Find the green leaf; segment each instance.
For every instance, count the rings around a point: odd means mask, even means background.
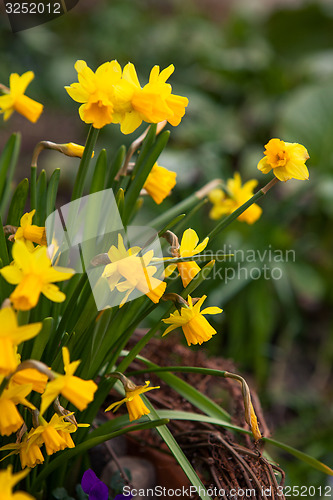
[[[54,319],[50,317],[43,319],[42,329],[35,338],[32,350],[30,357],[33,359],[40,360],[46,346],[50,339],[53,326],[54,322]]]
[[[124,224],[127,224],[132,214],[136,201],[145,182],[151,170],[167,143],[170,135],[170,131],[163,131],[157,139],[155,145],[147,152],[147,156],[140,158],[143,158],[138,169],[135,168],[133,173],[134,177],[126,193],[125,200],[125,207],[123,220]],[[148,132],[147,137],[150,136]]]
[[[44,169],[40,173],[37,183],[37,192],[36,190],[37,198],[37,204],[35,217],[35,221],[36,225],[40,226],[44,226],[45,222],[46,215],[47,195],[47,186],[46,173]]]
[[[106,188],[111,188],[113,184],[114,179],[117,173],[120,169],[124,161],[126,153],[126,149],[124,145],[122,145],[118,150],[115,157],[111,163],[109,169],[108,177],[107,180],[106,184]]]
[[[120,188],[119,189],[116,195],[116,203],[119,211],[120,217],[122,217],[124,210],[124,199],[125,201],[124,189]]]
[[[47,217],[55,210],[55,206],[58,189],[59,182],[60,178],[60,169],[58,168],[56,169],[55,169],[50,178],[48,185],[47,193],[46,210],[46,217]]]
[[[28,194],[29,190],[29,182],[27,177],[20,182],[15,191],[9,208],[7,220],[7,224],[13,225],[18,227],[20,223],[20,218],[22,217]]]
[[[90,190],[90,194],[95,193],[104,189],[105,181],[107,166],[107,157],[106,150],[102,149],[97,159],[92,179]]]
[[[171,222],[167,223],[167,224],[164,228],[159,231],[158,236],[161,237],[166,231],[171,229],[174,226],[186,216],[186,214],[181,214],[174,218],[173,218]]]
[[[73,201],[81,197],[83,193],[84,186],[90,163],[92,154],[99,134],[99,130],[91,126],[87,138],[83,155],[81,159],[80,164],[75,181],[71,199]]]
[[[231,418],[227,412],[216,403],[188,383],[172,373],[170,372],[174,371],[186,373],[187,372],[192,372],[202,373],[203,375],[218,376],[223,377],[223,371],[219,370],[215,370],[198,367],[161,367],[158,365],[141,356],[137,356],[137,359],[143,362],[148,367],[142,370],[128,373],[128,376],[143,372],[146,373],[150,372],[154,373],[171,387],[179,394],[195,406],[205,413],[210,416],[229,423]]]
[[[4,232],[2,220],[1,215],[0,218],[0,257],[2,260],[4,266],[9,264],[9,258],[7,246],[6,236]]]
[[[312,467],[319,470],[324,473],[333,476],[333,470],[329,467],[316,459],[290,446],[273,439],[264,437],[263,440],[279,448],[280,448],[294,456],[300,460],[306,463]]]
[[[151,227],[152,227],[158,230],[162,225],[162,227],[170,221],[170,219],[173,219],[189,209],[193,208],[197,204],[200,202],[199,198],[194,194],[182,201],[165,212],[156,218],[151,222]]]
[[[202,500],[213,500],[208,495],[203,484],[190,463],[184,454],[173,436],[167,427],[163,425],[163,426],[155,428],[160,435],[168,447],[190,481],[192,485],[196,487],[197,492],[200,492],[199,495]],[[147,406],[150,410],[150,412],[147,417],[153,422],[159,419],[159,415],[157,411],[152,406],[147,398],[143,394],[142,398]]]
[[[0,213],[3,217],[7,206],[8,201],[12,187],[12,182],[17,161],[19,153],[21,140],[21,135],[18,133],[14,133],[10,138],[6,144],[0,158]]]

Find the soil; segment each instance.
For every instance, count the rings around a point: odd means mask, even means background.
[[[255,443],[251,435],[233,432],[223,427],[206,423],[187,421],[171,420],[168,427],[207,489],[213,490],[212,499],[238,499],[253,498],[266,500],[283,499],[279,490],[284,480],[284,472],[275,464],[270,463],[263,454],[263,442]],[[155,469],[155,484],[169,488],[186,487],[190,484],[180,467],[173,458],[157,432],[146,430],[128,437],[126,456],[139,457],[152,463]],[[222,358],[208,357],[203,349],[193,350],[176,343],[171,339],[152,339],[141,354],[158,365],[164,366],[177,365],[202,367],[237,372],[233,362]],[[244,408],[241,387],[235,380],[212,377],[194,373],[176,374],[218,403],[232,415],[232,423],[245,429],[249,429],[244,419]],[[135,383],[140,384],[149,379],[152,385],[161,385],[161,390],[149,392],[149,398],[156,409],[169,409],[200,413],[198,409],[186,400],[155,375],[150,373],[139,378],[130,377]],[[251,389],[252,402],[259,421],[261,433],[267,437],[269,433],[256,393]],[[135,361],[128,370],[144,369],[142,363]],[[131,342],[136,342],[143,332],[137,332]],[[197,494],[190,496],[185,495],[181,498],[200,499]],[[158,498],[171,498],[167,495]]]

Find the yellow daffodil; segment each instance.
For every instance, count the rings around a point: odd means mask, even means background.
[[[41,416],[40,418],[41,424],[31,432],[29,441],[41,443],[45,444],[46,451],[49,456],[56,452],[69,447],[72,448],[76,446],[70,437],[64,437],[65,435],[76,431],[76,426],[73,424],[64,420],[65,417],[61,417],[55,413],[48,424]]]
[[[31,384],[17,386],[10,384],[2,393],[0,396],[0,435],[9,435],[18,430],[23,425],[24,421],[16,407],[17,404],[22,404],[32,409],[36,409],[25,397],[31,392],[32,388]]]
[[[147,178],[143,187],[153,199],[157,204],[161,204],[165,198],[169,195],[172,189],[176,183],[176,178],[177,174],[155,163],[148,177]]]
[[[129,134],[138,128],[143,121],[150,123],[156,123],[166,120],[173,126],[178,125],[185,113],[185,108],[188,103],[188,99],[184,97],[171,94],[172,90],[171,85],[165,82],[174,71],[174,66],[171,65],[160,73],[159,66],[154,66],[150,74],[149,83],[141,88],[133,63],[128,63],[124,68],[122,78],[115,87],[115,102],[113,119],[114,123],[120,123],[122,133]]]
[[[132,104],[135,110],[140,112],[145,117],[145,121],[156,123],[166,120],[173,126],[177,126],[180,122],[185,113],[185,108],[188,104],[188,98],[172,94],[172,85],[165,83],[174,71],[174,67],[172,64],[160,72],[159,66],[154,66],[151,71],[148,84],[144,86],[141,92],[136,92],[133,97]]]
[[[40,227],[32,224],[32,220],[36,210],[35,209],[30,212],[23,215],[20,220],[20,226],[17,230],[14,236],[15,241],[19,240],[26,243],[27,241],[36,243],[39,245],[47,245],[46,234],[45,227]],[[30,249],[33,250],[33,247]]]
[[[109,406],[105,411],[113,410],[113,412],[117,411],[122,404],[125,403],[129,414],[129,420],[132,421],[139,419],[142,416],[150,413],[150,410],[146,406],[140,396],[142,394],[151,390],[160,388],[159,386],[155,387],[148,387],[150,383],[149,381],[145,381],[145,386],[137,386],[127,379],[124,385],[126,397],[120,401],[114,403]]]
[[[56,375],[56,378],[48,383],[42,398],[40,411],[42,415],[48,407],[56,398],[60,394],[61,394],[81,411],[85,409],[89,403],[93,400],[95,391],[97,390],[97,385],[91,380],[83,380],[80,378],[73,375],[80,363],[80,360],[70,363],[69,349],[63,346],[62,351],[65,375]]]
[[[3,86],[1,87],[5,95],[0,96],[0,113],[4,113],[4,120],[8,119],[14,111],[16,111],[34,123],[38,120],[43,110],[43,105],[25,95],[26,89],[34,77],[34,73],[31,70],[19,76],[16,72],[10,75],[10,88],[8,89]]]
[[[228,195],[227,197],[222,189],[217,188],[211,191],[209,195],[209,200],[214,204],[209,215],[212,219],[216,220],[220,218],[224,215],[229,215],[250,199],[253,195],[253,191],[259,182],[255,179],[248,181],[242,186],[241,177],[239,173],[235,171],[234,178],[228,179],[226,187]],[[238,220],[252,224],[261,216],[262,210],[257,204],[253,204],[238,217]]]
[[[32,368],[28,368],[21,370],[17,371],[11,378],[11,384],[21,385],[32,384],[32,390],[41,394],[45,391],[46,386],[48,379],[47,375],[42,373],[36,369]],[[29,326],[31,325],[26,325]]]
[[[286,181],[290,179],[307,180],[309,177],[309,173],[305,163],[309,156],[308,152],[305,147],[300,144],[285,142],[279,139],[275,138],[269,141],[265,146],[264,157],[258,162],[258,169],[265,174],[273,170],[274,175],[281,181]]]
[[[127,292],[119,305],[122,306],[127,300],[130,294],[136,289],[145,294],[155,303],[158,303],[166,288],[166,283],[153,276],[157,270],[157,267],[148,265],[152,259],[154,254],[153,250],[148,251],[140,257],[137,256],[141,249],[140,247],[133,247],[126,251],[122,237],[119,233],[118,238],[118,248],[113,245],[108,252],[108,256],[111,262],[104,269],[102,276],[107,279],[111,292],[116,288],[120,292]],[[123,277],[126,281],[120,281]]]
[[[198,235],[193,229],[189,228],[183,234],[181,242],[179,249],[173,251],[173,257],[189,257],[198,254],[204,250],[208,243],[209,239],[207,236],[198,246],[199,239]],[[166,270],[166,275],[169,276],[174,270],[177,267],[182,280],[183,285],[185,288],[198,273],[199,273],[200,269],[199,265],[194,261],[188,261],[168,266]]]
[[[17,491],[13,492],[14,486],[27,476],[30,471],[29,469],[20,472],[12,475],[12,465],[9,465],[6,470],[0,470],[0,482],[1,500],[34,500],[34,497],[22,491]]]
[[[200,344],[211,339],[213,335],[217,333],[215,329],[211,326],[203,315],[206,314],[218,314],[223,311],[218,307],[209,307],[200,312],[200,309],[207,296],[204,295],[193,305],[192,297],[188,296],[188,307],[181,307],[181,311],[175,311],[169,318],[163,319],[163,322],[170,325],[163,334],[163,336],[176,328],[181,327],[186,338],[188,345]]]
[[[95,73],[87,66],[86,62],[82,60],[78,60],[75,64],[75,68],[78,74],[78,82],[65,87],[71,98],[77,102],[83,103],[79,109],[79,113],[82,120],[86,123],[91,123],[94,128],[100,129],[113,121],[114,101],[114,85],[119,82],[122,74],[121,68],[118,62],[114,60],[103,64],[99,66]]]
[[[38,334],[42,327],[42,323],[34,323],[22,326],[18,326],[16,315],[12,309],[7,307],[0,310],[0,375],[7,375],[15,371],[18,364],[18,361],[14,347],[25,341],[34,337]]]
[[[36,306],[41,293],[54,302],[63,302],[66,297],[53,282],[63,281],[69,279],[74,273],[72,269],[57,267],[52,267],[51,261],[48,256],[46,247],[37,247],[32,253],[22,241],[16,241],[13,246],[12,251],[14,262],[10,265],[6,266],[0,270],[1,274],[9,283],[18,285],[10,296],[10,299],[15,309],[20,310],[29,310]]]
[[[44,458],[40,448],[43,443],[42,442],[38,435],[35,437],[31,437],[35,429],[32,429],[29,434],[25,434],[21,442],[11,443],[4,446],[0,448],[0,451],[13,450],[4,459],[14,454],[19,454],[20,456],[21,466],[23,470],[26,467],[32,468],[39,464],[44,463]]]

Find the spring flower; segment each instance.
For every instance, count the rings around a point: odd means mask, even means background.
[[[63,302],[66,297],[53,282],[63,281],[68,279],[75,273],[72,269],[57,267],[52,267],[50,258],[48,256],[46,247],[37,247],[32,253],[22,241],[16,241],[13,246],[12,251],[14,262],[10,265],[6,266],[0,270],[1,275],[10,283],[18,285],[10,296],[10,299],[15,309],[20,310],[29,310],[36,306],[38,302],[41,292],[50,300],[57,302]]]
[[[11,308],[6,307],[0,310],[0,322],[1,326],[0,333],[0,375],[7,375],[15,371],[18,364],[18,361],[14,347],[25,341],[34,337],[38,334],[42,327],[42,323],[33,323],[28,325],[20,326],[18,325],[16,315]]]
[[[126,292],[125,296],[120,303],[120,307],[126,302],[130,294],[136,289],[145,294],[155,303],[158,303],[166,288],[166,283],[158,279],[153,276],[157,270],[155,266],[148,266],[153,257],[153,250],[148,251],[140,257],[136,256],[142,249],[139,247],[132,247],[127,250],[124,245],[122,236],[118,233],[118,248],[112,245],[107,255],[112,263],[105,266],[102,276],[107,279],[111,292],[116,288],[120,292]],[[126,281],[120,281],[123,277]]]
[[[32,220],[36,210],[35,209],[28,213],[23,215],[20,220],[20,226],[17,230],[14,236],[15,241],[19,240],[25,243],[28,241],[36,243],[39,245],[47,245],[46,234],[45,227],[40,227],[32,224]],[[33,251],[33,245],[31,249]]]
[[[151,412],[146,406],[140,396],[142,394],[151,390],[160,388],[159,386],[155,387],[148,387],[151,381],[145,381],[145,386],[137,386],[125,377],[126,381],[122,381],[124,385],[125,393],[125,398],[120,401],[114,403],[109,406],[105,411],[113,410],[113,412],[117,411],[122,404],[125,403],[129,414],[129,420],[132,421],[139,419],[142,416]]]
[[[216,220],[220,218],[224,215],[229,215],[250,199],[253,195],[253,191],[259,182],[255,179],[248,181],[242,186],[241,177],[239,173],[235,171],[234,178],[227,180],[226,189],[228,193],[228,196],[219,188],[212,190],[209,195],[209,200],[214,204],[209,215],[212,219]],[[253,204],[238,217],[238,221],[243,221],[252,224],[261,217],[262,209],[257,204]]]
[[[29,434],[25,434],[21,442],[11,443],[4,446],[0,448],[0,451],[10,450],[14,450],[2,459],[4,459],[14,454],[19,454],[20,456],[21,466],[23,470],[26,467],[32,468],[39,464],[44,463],[44,458],[42,453],[40,449],[42,442],[38,437],[31,437],[34,430],[33,428]]]
[[[0,396],[0,435],[9,435],[18,430],[23,425],[24,421],[16,407],[17,404],[22,404],[32,409],[36,409],[25,397],[32,391],[32,384],[23,385],[19,386],[10,384],[2,393]]]
[[[153,199],[157,204],[161,204],[165,198],[169,195],[172,189],[176,183],[176,178],[177,174],[155,163],[150,173],[147,178],[145,183],[143,187]]]
[[[83,380],[80,378],[73,375],[80,363],[80,360],[70,363],[70,357],[68,347],[63,347],[62,351],[65,375],[56,375],[56,378],[48,383],[47,387],[43,395],[40,409],[40,413],[43,414],[48,407],[56,398],[60,393],[81,411],[85,409],[89,403],[93,400],[94,394],[97,389],[97,385],[91,380]]]
[[[109,496],[108,488],[105,483],[98,479],[98,478],[91,468],[84,472],[82,479],[81,484],[83,491],[89,495],[89,500],[96,500],[94,499],[103,500],[108,500]]]
[[[188,296],[188,303],[189,307],[181,307],[181,311],[175,311],[169,318],[163,319],[163,322],[170,325],[163,334],[163,336],[178,327],[182,328],[187,341],[188,345],[202,344],[204,342],[209,340],[218,332],[211,326],[203,315],[206,314],[218,314],[223,311],[218,307],[209,307],[200,312],[200,308],[207,297],[208,296],[204,295],[193,305],[192,297]]]
[[[130,63],[124,67],[121,81],[115,87],[115,107],[113,119],[114,123],[120,123],[122,133],[128,134],[134,131],[144,121],[151,123],[156,123],[166,120],[173,126],[178,125],[185,113],[185,108],[188,103],[188,99],[184,97],[171,94],[172,90],[171,85],[165,82],[174,71],[174,66],[172,65],[160,72],[159,66],[154,66],[150,74],[149,83],[141,88],[134,65]]]
[[[11,384],[21,385],[30,384],[32,385],[32,390],[41,394],[45,391],[46,386],[48,379],[47,375],[42,373],[36,369],[32,368],[28,368],[21,370],[17,371],[11,378]]]
[[[75,64],[75,68],[78,74],[78,82],[65,87],[66,90],[72,99],[82,104],[79,109],[80,118],[86,123],[91,123],[94,128],[100,129],[113,121],[114,101],[114,90],[113,86],[118,83],[121,77],[121,68],[118,62],[114,60],[103,64],[99,66],[95,73],[87,66],[86,62],[82,60],[78,60]]]
[[[1,496],[2,500],[34,500],[34,497],[22,491],[16,491],[13,493],[13,489],[16,484],[20,482],[24,478],[25,478],[30,471],[29,470],[23,471],[12,475],[12,465],[9,465],[6,470],[0,470],[0,486]]]
[[[183,234],[181,242],[179,249],[173,251],[173,257],[189,257],[198,254],[205,249],[208,243],[209,239],[207,236],[198,246],[199,239],[198,235],[193,229],[189,228]],[[199,265],[194,261],[189,261],[187,262],[181,262],[177,264],[173,264],[167,267],[166,271],[166,275],[170,275],[174,270],[177,267],[181,277],[184,288],[189,284],[194,277],[199,273],[200,269]]]
[[[8,89],[2,85],[1,87],[5,95],[0,96],[0,113],[4,113],[4,120],[8,119],[14,111],[16,111],[34,123],[38,120],[43,110],[43,105],[25,95],[26,89],[34,77],[33,71],[29,71],[20,76],[16,73],[12,73],[10,76],[10,88]]]
[[[309,173],[305,163],[309,156],[308,152],[305,147],[300,144],[285,142],[279,139],[275,138],[269,141],[265,146],[264,157],[258,162],[258,169],[265,174],[272,170],[277,179],[281,181],[286,181],[290,179],[307,180],[309,177]]]
[[[65,417],[61,417],[55,413],[48,424],[41,416],[40,418],[41,424],[31,432],[30,439],[45,444],[47,454],[51,455],[56,452],[64,449],[68,447],[71,448],[75,447],[75,446],[71,438],[65,437],[65,435],[76,431],[76,426],[69,422],[64,421]]]

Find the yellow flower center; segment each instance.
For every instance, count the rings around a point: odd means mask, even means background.
[[[266,150],[264,154],[267,156],[267,163],[273,168],[279,167],[283,167],[287,164],[290,159],[289,155],[285,146],[284,141],[278,140],[272,140],[266,146]]]

